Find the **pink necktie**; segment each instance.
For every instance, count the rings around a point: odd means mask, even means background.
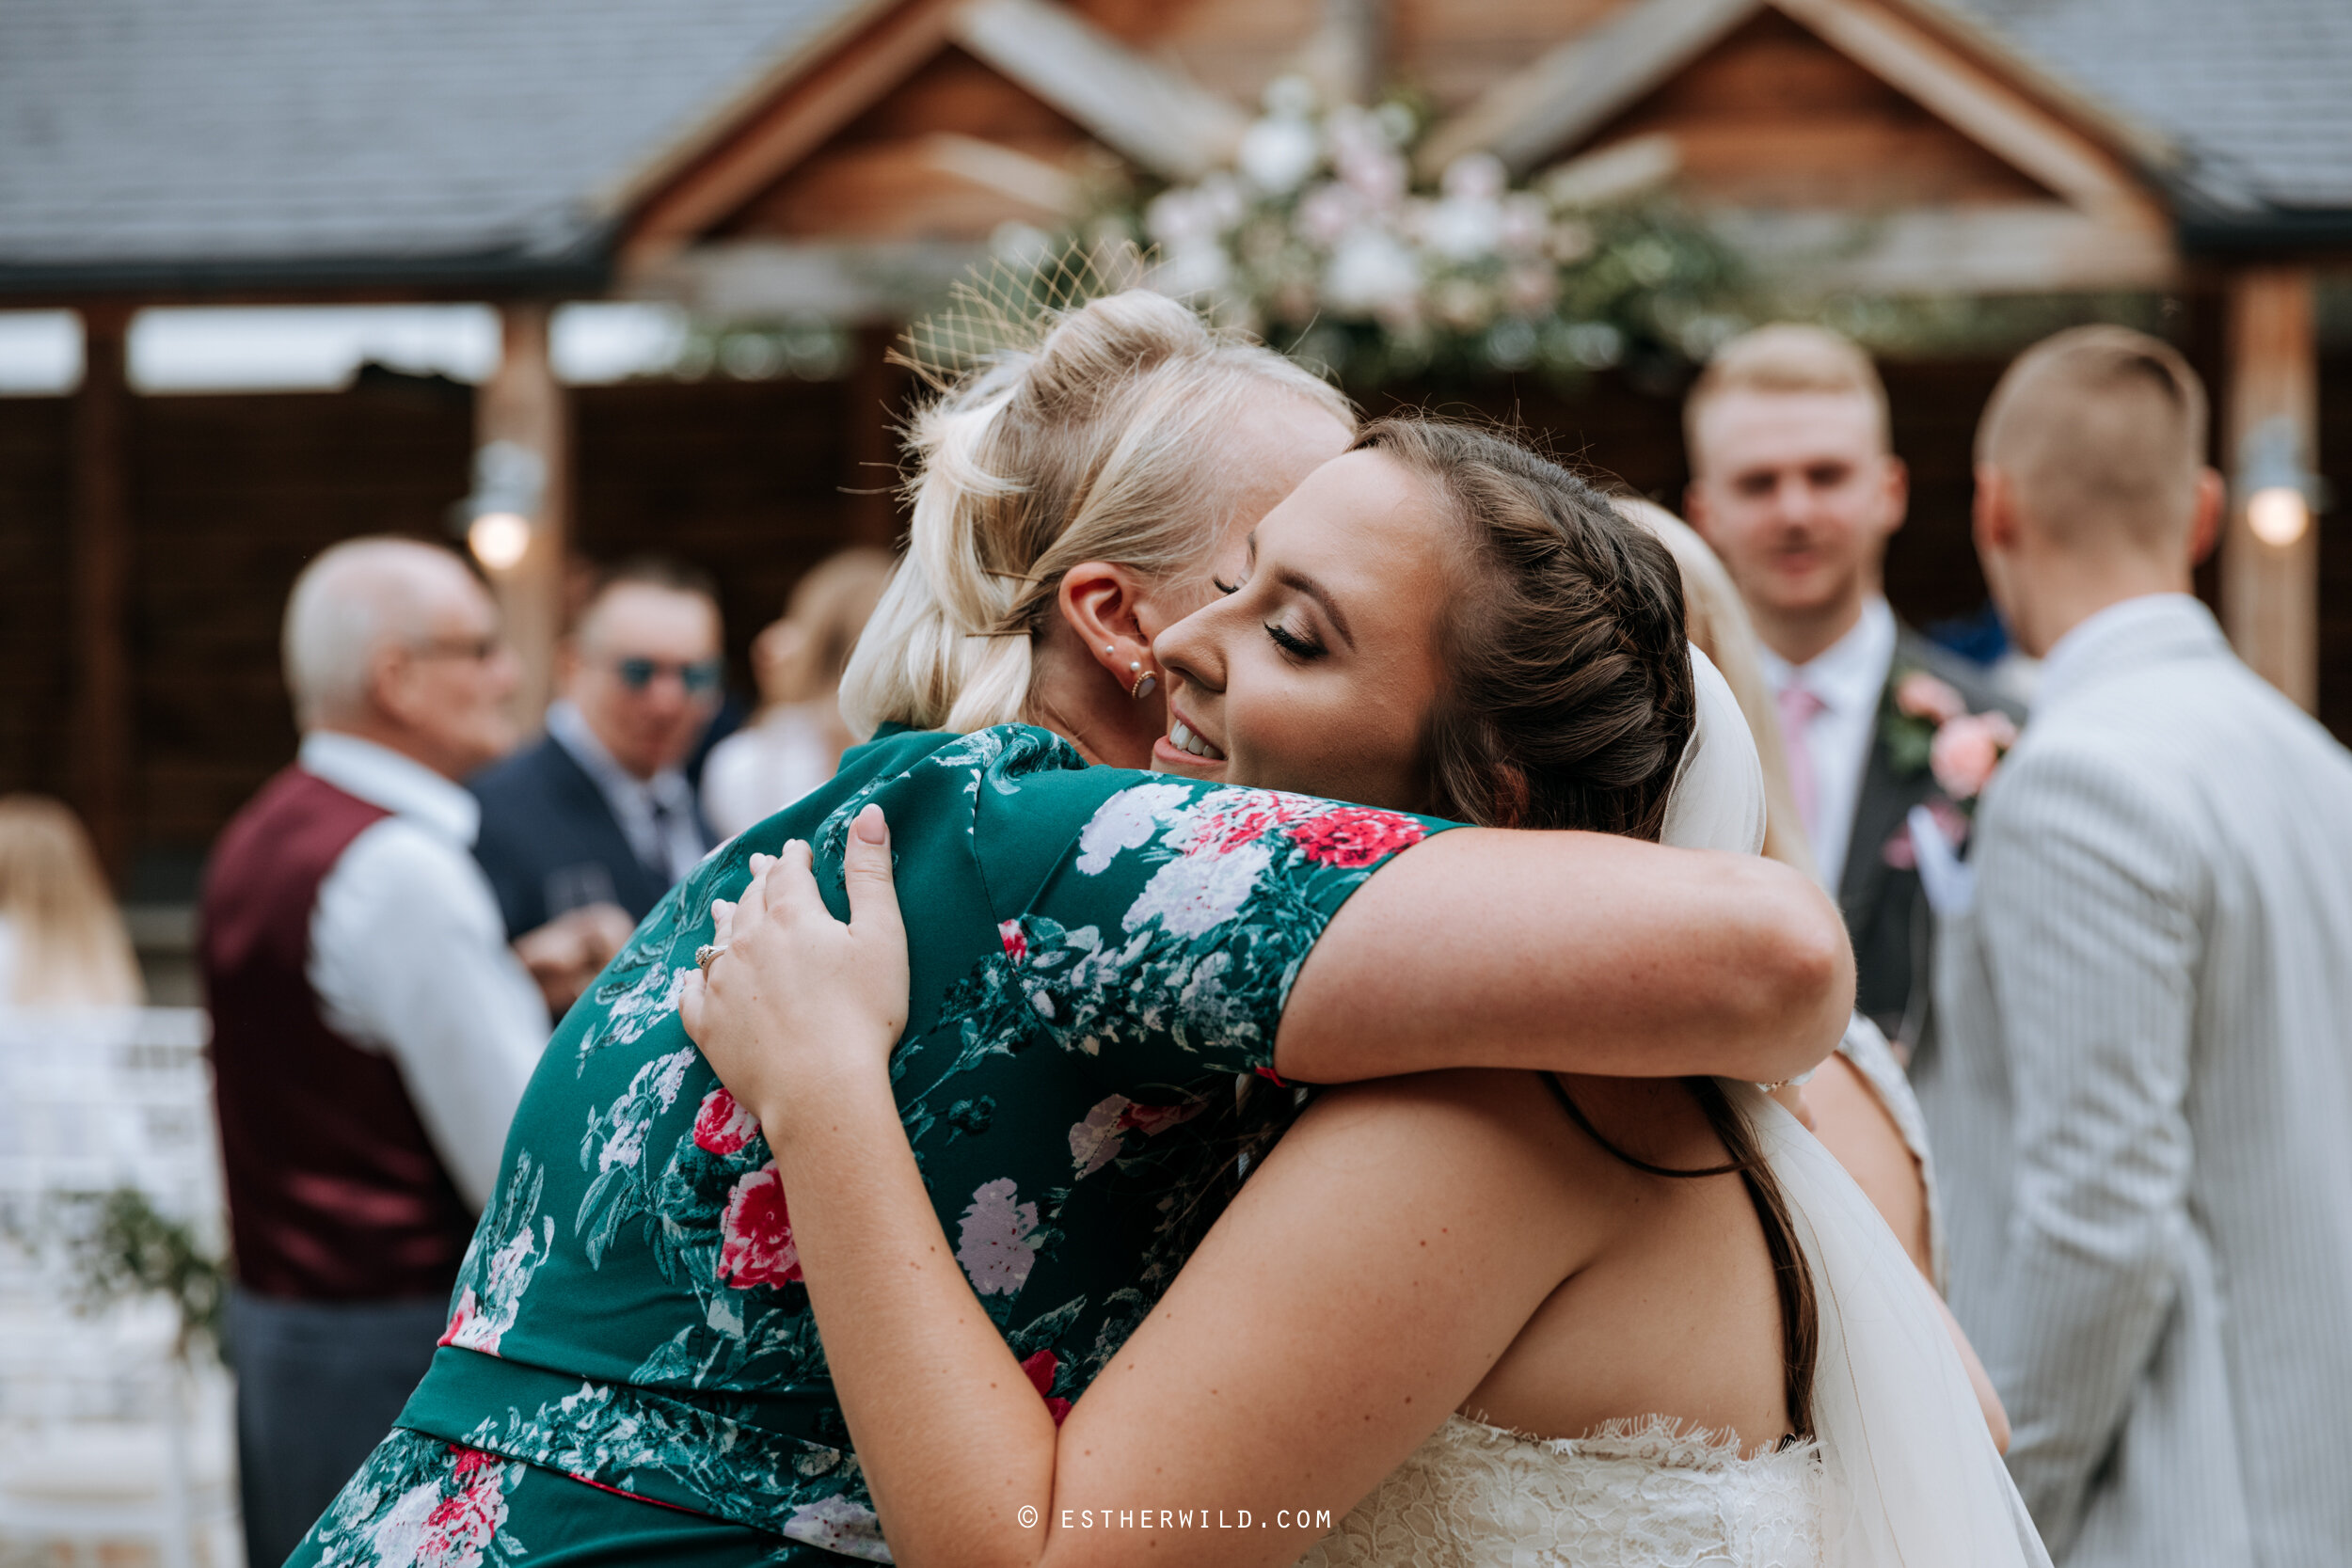
[[[1808,837],[1819,842],[1817,775],[1809,740],[1809,724],[1826,706],[1821,699],[1804,686],[1793,682],[1777,692],[1777,704],[1792,795]]]

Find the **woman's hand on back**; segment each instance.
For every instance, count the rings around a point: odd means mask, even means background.
[[[823,1103],[828,1086],[881,1080],[908,1017],[908,945],[893,882],[887,827],[879,806],[867,805],[847,834],[844,871],[852,917],[847,925],[834,918],[816,884],[808,845],[795,840],[778,857],[753,856],[753,878],[739,904],[716,909],[720,955],[703,974],[689,975],[681,998],[681,1022],[734,1097],[759,1119],[772,1146],[791,1136],[793,1113]]]

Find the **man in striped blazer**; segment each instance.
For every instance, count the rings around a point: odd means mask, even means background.
[[[1988,1366],[2015,1424],[2009,1462],[2058,1561],[2066,1568],[2341,1564],[2352,1551],[2352,755],[2238,661],[2190,589],[2192,563],[2210,545],[2223,495],[2205,451],[2205,394],[2177,353],[2143,335],[2100,326],[2060,334],[2024,355],[1996,389],[1979,433],[1975,535],[1994,595],[2023,646],[2047,658],[2032,721],[1985,793],[1975,836],[1973,906],[1943,926],[1938,970],[1939,1038],[1916,1067],[1950,1211],[1951,1304]]]

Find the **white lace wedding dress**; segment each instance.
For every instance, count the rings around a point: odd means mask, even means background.
[[[1820,1451],[1808,1443],[1742,1459],[1736,1443],[1680,1433],[1663,1418],[1574,1440],[1536,1439],[1454,1415],[1304,1558],[1299,1568],[1813,1568],[1822,1560],[1823,1474]]]

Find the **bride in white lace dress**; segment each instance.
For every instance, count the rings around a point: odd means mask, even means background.
[[[1319,1564],[1323,1568],[1652,1568],[1663,1564],[2045,1568],[1933,1295],[1868,1202],[1791,1116],[1749,1086],[1464,1069],[1329,1090],[1306,1107],[1073,1407],[1051,1413],[970,1278],[974,1216],[951,1244],[906,1143],[885,1069],[906,1006],[905,948],[878,825],[862,820],[846,846],[854,925],[833,920],[798,846],[751,885],[705,981],[688,978],[688,1028],[775,1148],[800,1264],[861,1467],[897,1560],[912,1564]],[[1461,562],[1441,541],[1463,522],[1458,480],[1376,447],[1325,467],[1260,524],[1239,588],[1153,642],[1191,735],[1215,737],[1201,769],[1233,784],[1311,782],[1314,760],[1375,744],[1401,691],[1432,690],[1440,610]],[[1653,786],[1668,843],[1754,850],[1762,832],[1761,775],[1735,704],[1710,665],[1692,659],[1700,719],[1679,768]],[[1670,937],[1629,934],[1624,958],[1674,984]],[[1502,457],[1478,481],[1557,486],[1546,465]],[[1415,748],[1425,731],[1407,706],[1389,743]],[[1442,836],[1396,863],[1445,865]],[[1036,1247],[1034,1210],[1008,1244]],[[1317,997],[1334,1014],[1380,1001]],[[1311,957],[1291,1005],[1309,1007]]]

